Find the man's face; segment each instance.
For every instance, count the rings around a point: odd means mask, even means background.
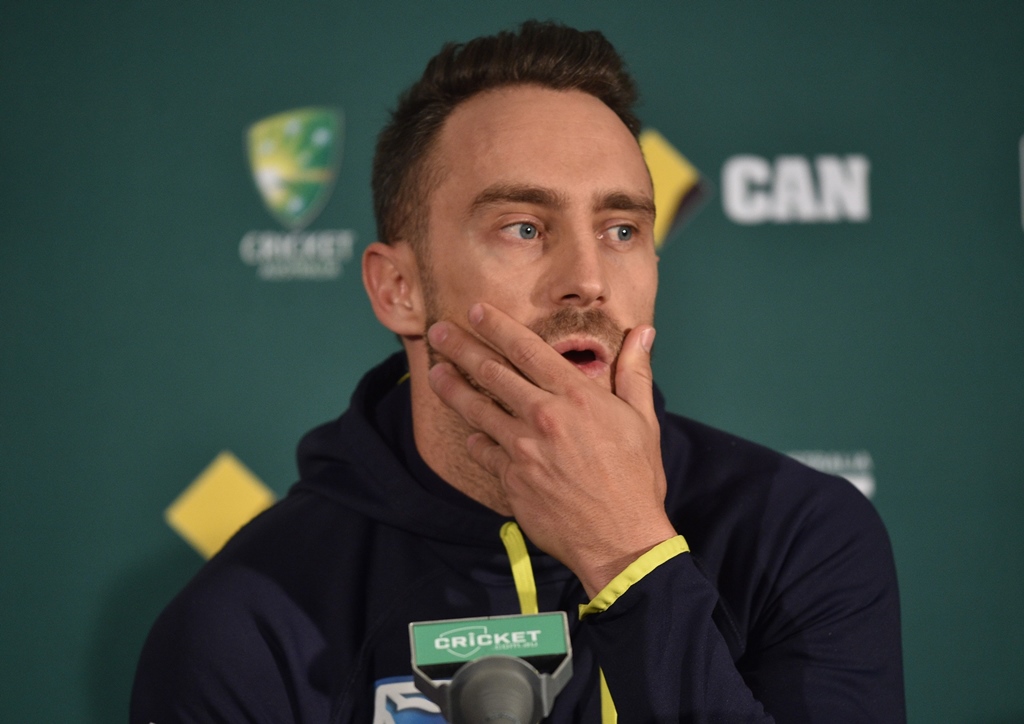
[[[516,86],[478,94],[455,109],[439,133],[432,161],[439,166],[441,181],[429,196],[427,255],[422,271],[429,323],[444,318],[466,327],[466,313],[474,302],[489,302],[536,332],[588,376],[612,389],[614,366],[625,333],[637,324],[652,322],[657,283],[657,262],[653,239],[654,208],[651,181],[638,145],[622,121],[597,98],[578,91],[557,91],[534,86]]]

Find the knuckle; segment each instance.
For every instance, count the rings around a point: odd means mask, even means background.
[[[467,352],[467,340],[458,334],[453,334],[449,336],[448,347],[446,354],[453,359],[463,360]]]
[[[488,449],[486,450],[478,450],[473,453],[474,458],[479,465],[488,473],[500,478],[500,467],[492,451]]]
[[[493,471],[494,456],[492,446],[484,442],[477,442],[471,450],[471,454],[486,470]]]
[[[478,381],[484,386],[489,388],[500,382],[504,377],[507,372],[507,368],[497,360],[492,358],[487,358],[481,362],[477,374]]]
[[[480,395],[474,395],[466,406],[464,416],[467,422],[476,429],[480,429],[484,422],[486,415],[489,411],[492,404],[489,399]]]
[[[530,459],[533,455],[536,449],[536,442],[531,438],[524,436],[518,436],[512,442],[512,448],[517,459]]]
[[[555,411],[544,405],[537,405],[530,413],[532,423],[539,432],[545,436],[552,436],[557,435],[560,431],[562,426],[560,417]]]
[[[572,385],[566,389],[564,395],[576,412],[577,414],[586,415],[592,407],[592,400],[590,392],[583,387]]]
[[[510,358],[517,367],[530,366],[535,360],[539,352],[539,347],[535,340],[528,338],[520,338],[513,341],[509,351]]]

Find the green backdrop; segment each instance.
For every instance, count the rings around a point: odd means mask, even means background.
[[[495,5],[467,2],[68,2],[15,0],[0,7],[0,308],[2,312],[0,434],[0,721],[123,722],[135,659],[154,616],[202,562],[163,520],[164,510],[221,450],[230,450],[280,496],[294,480],[293,449],[302,432],[342,411],[359,375],[397,345],[373,319],[353,260],[333,279],[267,280],[240,256],[240,241],[251,231],[285,232],[264,207],[250,175],[243,134],[252,123],[282,111],[312,105],[342,108],[345,121],[342,161],[331,197],[308,231],[352,233],[354,261],[374,235],[368,181],[374,139],[396,97],[446,39],[464,40],[536,16],[604,30],[627,58],[644,94],[640,114],[701,171],[709,199],[662,250],[656,374],[673,410],[874,482],[874,500],[893,538],[901,584],[909,717],[912,722],[1024,723],[1024,489],[1021,473],[1024,450],[1024,227],[1024,4],[927,2],[523,2]],[[735,223],[726,204],[765,202],[784,217],[823,194],[821,173],[789,175],[783,168],[811,169],[821,155],[866,158],[871,168],[855,203],[868,204],[867,219]],[[726,180],[723,169],[737,156],[753,156],[770,177]]]

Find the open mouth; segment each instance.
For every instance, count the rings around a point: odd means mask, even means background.
[[[576,365],[584,365],[596,361],[597,357],[594,351],[586,349],[582,349],[580,350],[570,350],[562,353],[562,356],[571,362]]]
[[[608,355],[601,344],[592,339],[577,339],[564,340],[553,345],[553,348],[579,370],[589,377],[594,378],[605,374],[609,369]]]

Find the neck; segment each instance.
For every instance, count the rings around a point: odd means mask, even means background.
[[[430,388],[426,375],[427,371],[426,354],[416,355],[407,347],[410,371],[410,386],[414,437],[417,450],[429,467],[450,485],[469,497],[502,515],[512,515],[499,480],[485,470],[469,456],[465,441],[474,432],[460,416],[441,401]]]

